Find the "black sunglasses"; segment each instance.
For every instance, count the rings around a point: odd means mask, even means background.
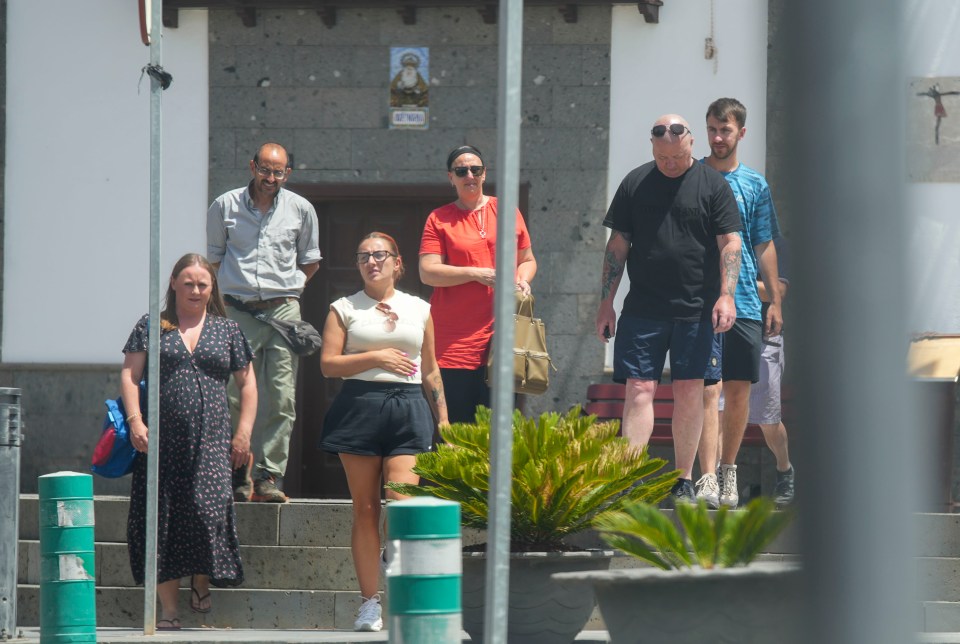
[[[651,130],[651,134],[655,137],[659,138],[664,136],[668,130],[672,134],[679,137],[684,135],[689,129],[685,125],[678,123],[668,125],[655,125]]]
[[[475,166],[464,166],[453,168],[453,171],[456,176],[461,178],[466,176],[468,171],[472,173],[474,177],[479,177],[483,175],[485,170],[484,166],[480,165]]]

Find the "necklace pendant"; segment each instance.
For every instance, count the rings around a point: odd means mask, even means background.
[[[481,239],[485,239],[486,237],[486,231],[481,229],[480,231],[479,229],[479,235]]]

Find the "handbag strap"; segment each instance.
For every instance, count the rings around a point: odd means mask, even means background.
[[[534,304],[534,297],[532,293],[527,295],[521,295],[518,290],[516,314],[525,317],[533,318],[534,314],[533,310]]]

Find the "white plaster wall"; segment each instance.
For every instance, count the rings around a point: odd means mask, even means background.
[[[149,78],[137,87],[141,67],[149,62],[149,48],[140,43],[137,4],[131,0],[12,0],[7,3],[7,104],[3,320],[2,350],[4,362],[59,363],[120,363],[123,343],[136,320],[148,308],[149,212]],[[162,275],[166,275],[179,255],[205,250],[204,216],[207,205],[208,116],[207,11],[180,11],[179,28],[164,30],[163,65],[175,78],[163,97]]]
[[[711,31],[711,0],[685,0],[665,3],[661,9],[659,25],[646,23],[634,4],[614,7],[612,19],[610,127],[608,202],[613,196],[621,180],[630,170],[653,159],[649,130],[654,121],[664,113],[677,113],[687,118],[694,136],[694,153],[699,158],[709,153],[705,129],[705,113],[709,104],[719,97],[735,97],[748,108],[747,132],[737,154],[742,162],[763,173],[765,166],[766,133],[767,35],[767,0],[739,0],[735,4],[718,0],[714,3],[713,34],[717,61],[704,59],[704,44]],[[625,275],[618,291],[616,308],[618,312],[629,286]],[[607,354],[607,364],[612,366],[612,346],[610,342]]]
[[[907,198],[911,236],[909,244],[914,290],[908,296],[913,314],[911,325],[914,330],[947,333],[960,333],[960,183],[907,183]],[[904,8],[907,24],[904,90],[910,77],[960,77],[960,3],[955,0],[909,0]],[[960,118],[960,110],[947,108],[947,118]]]

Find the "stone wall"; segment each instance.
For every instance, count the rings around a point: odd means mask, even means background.
[[[406,26],[394,9],[338,10],[336,26],[326,27],[316,12],[305,10],[258,10],[256,27],[246,28],[233,11],[210,11],[210,198],[243,182],[248,175],[247,163],[259,142],[279,140],[293,152],[296,183],[382,183],[445,184],[444,162],[449,149],[466,142],[480,147],[496,181],[498,25],[485,24],[475,7],[417,9],[417,23]],[[522,92],[521,181],[530,184],[528,222],[540,271],[534,283],[538,314],[547,321],[551,353],[559,370],[547,394],[529,399],[528,411],[562,410],[584,399],[587,384],[603,378],[603,350],[592,334],[605,236],[601,222],[606,209],[609,103],[610,7],[581,7],[577,23],[566,23],[556,7],[530,7],[525,10]],[[390,46],[426,46],[430,48],[430,128],[424,132],[387,129]]]

